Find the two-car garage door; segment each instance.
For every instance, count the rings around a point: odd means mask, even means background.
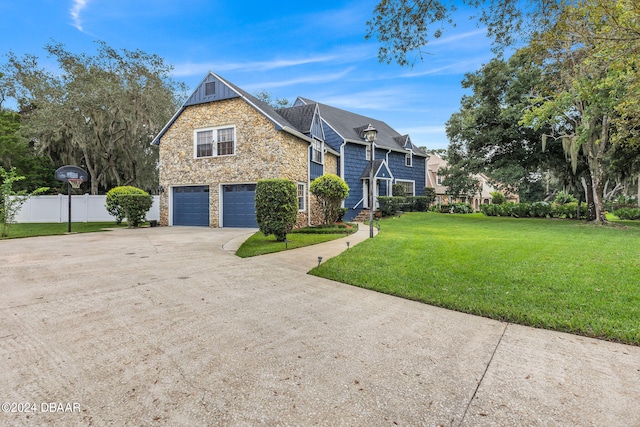
[[[205,226],[209,226],[209,208],[210,204],[209,191],[209,186],[184,186],[173,188],[173,225]],[[255,216],[255,184],[234,184],[222,186],[222,226],[227,227],[248,227],[253,228],[257,227]]]

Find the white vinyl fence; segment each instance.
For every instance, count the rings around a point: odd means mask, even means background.
[[[28,199],[24,204],[16,216],[15,220],[19,223],[63,223],[68,222],[68,195],[61,195],[55,195],[35,196]],[[72,222],[104,222],[115,221],[114,217],[108,214],[105,205],[106,199],[106,195],[92,195],[87,194],[72,196]],[[153,196],[153,204],[146,217],[147,220],[159,220],[159,196]]]

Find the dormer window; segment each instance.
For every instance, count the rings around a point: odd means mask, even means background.
[[[313,139],[312,146],[312,161],[321,164],[323,164],[323,142],[316,139]]]
[[[405,155],[405,165],[408,167],[412,167],[412,153],[410,152]]]

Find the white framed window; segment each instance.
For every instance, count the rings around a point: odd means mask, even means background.
[[[406,180],[396,180],[396,184],[399,184],[404,186],[404,196],[414,196],[415,194],[415,183],[414,181]]]
[[[442,185],[442,183],[443,177],[439,175],[437,175],[437,185]]]
[[[209,157],[213,156],[213,130],[205,130],[196,132],[195,153],[195,157],[199,158],[202,157]]]
[[[305,209],[306,191],[305,184],[301,183],[298,183],[297,188],[297,194],[299,211],[304,211]]]
[[[312,161],[318,163],[323,164],[323,142],[315,139],[313,139],[312,146]]]
[[[194,131],[194,156],[197,158],[202,158],[233,155],[235,154],[235,127],[226,126],[224,127],[209,128],[203,129],[198,129]]]
[[[371,159],[371,145],[370,145],[366,147],[365,159],[368,161],[372,160]]]
[[[412,167],[412,153],[410,152],[405,155],[405,165],[408,167]]]

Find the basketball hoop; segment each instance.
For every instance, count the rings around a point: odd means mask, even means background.
[[[79,189],[81,184],[82,184],[83,180],[82,178],[67,178],[68,183],[70,184],[72,188],[77,189]]]

